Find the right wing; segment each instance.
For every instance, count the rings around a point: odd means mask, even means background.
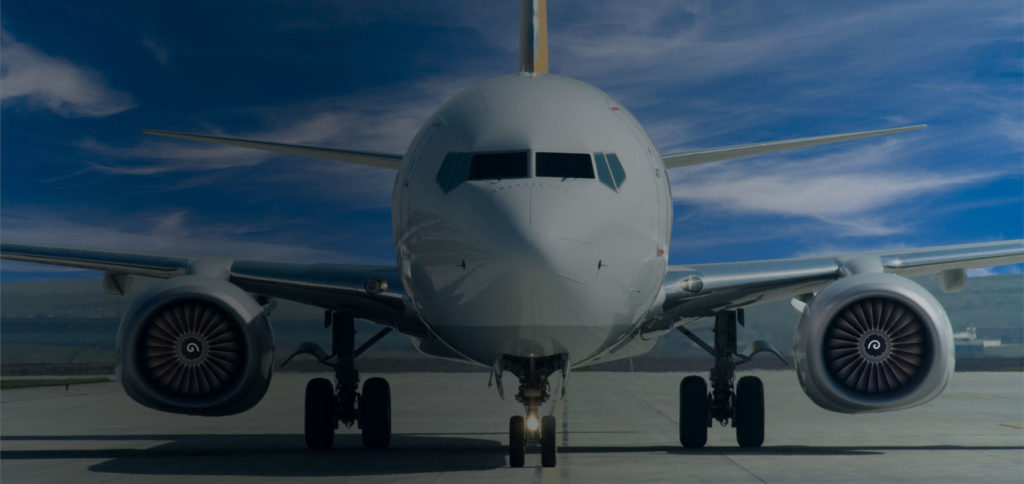
[[[663,158],[666,168],[671,168],[694,165],[800,148],[890,134],[926,128],[926,124],[897,128],[794,139],[701,149],[665,154]]]
[[[157,130],[143,130],[144,133],[174,138],[218,144],[296,155],[372,166],[396,170],[400,168],[402,155],[325,148],[245,139],[183,133]]]
[[[224,279],[251,293],[268,297],[284,299],[349,313],[356,317],[393,327],[403,333],[421,338],[430,338],[428,331],[418,319],[407,314],[403,287],[396,267],[390,266],[314,263],[276,262],[200,256],[170,255],[10,243],[0,243],[0,258],[4,259],[105,271],[108,275],[168,278],[185,275],[197,275]]]
[[[887,272],[909,277],[930,274],[940,274],[940,287],[944,284],[943,277],[949,273],[950,280],[963,282],[964,270],[1024,262],[1024,240],[1003,241],[912,249],[903,249],[839,255],[741,262],[698,264],[669,267],[663,286],[665,298],[658,315],[644,323],[642,331],[649,332],[669,329],[681,320],[690,320],[713,315],[717,312],[794,297],[800,298],[818,291],[835,280],[857,272]]]

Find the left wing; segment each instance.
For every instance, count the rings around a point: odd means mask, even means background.
[[[662,157],[667,168],[673,168],[713,162],[807,147],[871,137],[898,133],[926,128],[926,125],[916,125],[897,128],[820,136],[804,138],[756,143],[692,150],[667,154]]]
[[[275,262],[202,256],[168,255],[9,243],[0,243],[0,258],[5,259],[105,271],[105,281],[114,281],[121,289],[126,276],[139,276],[167,278],[185,275],[197,275],[224,279],[253,294],[289,300],[349,313],[354,316],[390,326],[406,334],[423,338],[430,336],[421,322],[406,314],[403,287],[396,267],[385,266],[315,263]]]
[[[847,275],[863,272],[888,272],[906,276],[940,274],[940,287],[954,291],[963,286],[964,270],[1024,262],[1024,239],[971,244],[829,256],[727,263],[699,264],[683,266],[670,266],[663,286],[664,302],[644,325],[642,332],[664,331],[680,320],[710,316],[719,311],[731,310],[750,305],[812,294],[831,282]]]

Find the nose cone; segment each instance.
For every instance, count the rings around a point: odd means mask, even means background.
[[[534,182],[520,184],[488,194],[497,209],[490,213],[500,213],[506,220],[489,220],[493,227],[501,227],[501,230],[488,230],[483,234],[490,249],[490,264],[504,264],[510,272],[520,272],[526,276],[527,292],[538,292],[540,284],[556,291],[567,283],[584,287],[596,271],[596,266],[592,267],[593,249],[593,227],[588,209],[570,190],[571,184],[555,182]]]
[[[508,180],[495,183],[480,183],[464,188],[474,190],[463,227],[473,248],[465,252],[465,268],[458,268],[460,276],[442,287],[423,306],[428,323],[444,340],[468,353],[487,347],[489,354],[467,355],[487,364],[493,360],[496,351],[508,354],[551,354],[570,351],[575,342],[596,345],[595,336],[578,334],[587,325],[589,310],[587,285],[597,274],[597,262],[594,258],[592,222],[588,209],[571,191],[571,183]]]

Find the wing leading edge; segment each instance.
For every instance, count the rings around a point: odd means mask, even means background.
[[[144,133],[180,139],[226,145],[245,148],[344,162],[397,170],[401,167],[402,155],[346,150],[270,142],[247,139],[193,134],[155,130],[143,130]]]
[[[1004,241],[829,256],[727,263],[701,264],[670,267],[663,286],[665,297],[659,313],[644,324],[644,331],[660,331],[670,328],[678,321],[712,315],[716,312],[808,294],[819,290],[834,280],[857,272],[888,272],[906,276],[954,273],[965,270],[1024,262],[1024,240]]]
[[[926,124],[887,129],[840,134],[795,139],[728,146],[671,153],[662,157],[667,168],[673,168],[701,164],[775,152],[871,137],[898,133],[926,128]]]
[[[0,246],[0,258],[12,260],[97,270],[119,276],[139,276],[167,278],[185,275],[195,275],[225,279],[248,292],[264,296],[289,300],[350,313],[354,316],[390,326],[412,336],[426,338],[430,335],[417,319],[406,315],[403,287],[396,267],[388,266],[313,263],[275,262],[200,256],[168,255],[9,243],[3,242]]]

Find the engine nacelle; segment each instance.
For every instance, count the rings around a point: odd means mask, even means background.
[[[269,319],[260,305],[240,288],[221,279],[195,276],[182,276],[163,281],[153,286],[136,300],[120,324],[117,339],[117,372],[127,395],[145,406],[168,412],[213,416],[237,414],[251,408],[263,397],[269,385],[273,363],[274,345]]]
[[[834,411],[852,413],[893,410],[915,406],[930,401],[945,389],[954,367],[954,349],[951,325],[943,307],[927,290],[907,278],[885,273],[860,273],[843,278],[825,287],[806,308],[796,331],[794,352],[799,381],[806,394],[819,406]]]

